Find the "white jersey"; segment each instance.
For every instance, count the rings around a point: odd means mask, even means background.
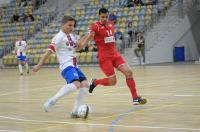
[[[62,31],[60,31],[60,32],[56,34],[54,38],[53,38],[51,43],[48,47],[48,51],[49,50],[54,53],[56,53],[59,62],[59,66],[61,70],[61,71],[65,69],[66,67],[71,66],[76,66],[76,58],[75,49],[77,41],[76,41],[75,37],[71,34],[66,34]]]
[[[26,41],[22,41],[24,40],[20,41],[16,41],[15,45],[17,52],[17,56],[24,55],[22,56],[26,56],[26,49],[27,45]]]

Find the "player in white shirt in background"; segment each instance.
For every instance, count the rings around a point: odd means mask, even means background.
[[[77,90],[78,89],[80,89],[78,94],[75,100],[74,106],[71,113],[71,117],[74,118],[80,117],[78,115],[78,107],[83,104],[84,104],[84,99],[86,95],[88,87],[88,83],[86,78],[82,71],[78,68],[75,53],[76,50],[80,50],[82,47],[76,43],[78,43],[73,34],[71,34],[75,26],[76,20],[72,17],[68,16],[64,16],[62,19],[62,23],[60,31],[56,34],[48,48],[41,59],[40,60],[38,64],[33,67],[33,72],[36,72],[41,68],[47,57],[53,53],[56,53],[59,62],[59,66],[61,71],[62,77],[66,80],[67,84],[62,87],[56,94],[47,101],[44,104],[44,109],[47,113],[49,109],[49,108],[54,105],[57,101],[65,95],[67,95]],[[85,117],[86,119],[90,108],[86,108],[88,109],[86,113]]]
[[[26,55],[27,45],[26,41],[23,40],[22,37],[19,37],[17,41],[15,43],[15,53],[17,56],[18,63],[18,67],[20,72],[20,75],[23,75],[23,71],[22,64],[25,65],[27,72],[28,75],[29,73],[29,64],[28,66]]]

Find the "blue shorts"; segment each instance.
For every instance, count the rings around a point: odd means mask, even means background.
[[[79,68],[71,66],[70,66],[66,68],[61,72],[62,77],[65,79],[68,84],[73,82],[74,81],[78,81],[83,82],[81,81],[87,80],[87,79],[83,73]]]
[[[26,56],[20,55],[21,56],[17,56],[17,60],[20,61],[26,61]]]

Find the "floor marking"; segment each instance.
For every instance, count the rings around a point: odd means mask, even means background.
[[[137,110],[127,113],[126,113],[123,115],[134,114],[141,113],[147,111],[155,110],[169,107],[173,106],[182,105],[182,103],[177,103],[175,104],[165,105],[161,105],[156,107],[145,109]],[[108,118],[110,118],[116,117],[122,114],[114,114],[109,116],[108,116],[95,119],[92,119],[92,121],[96,121]]]
[[[34,132],[43,130],[53,128],[63,127],[64,126],[68,124],[63,124],[61,125],[54,125],[46,127],[36,129],[28,131],[25,132]],[[65,128],[65,130],[66,130],[66,129]]]
[[[23,131],[18,131],[6,130],[0,130],[0,132],[21,132]]]
[[[11,92],[0,94],[0,97],[3,96],[9,95],[18,94],[22,92],[29,92],[42,90],[45,89],[43,90],[48,89],[54,87],[60,87],[63,85],[52,85],[54,86],[50,85],[48,86],[42,87],[35,89],[31,89],[27,91],[21,91]],[[105,92],[109,91],[110,93],[110,89],[112,91],[114,89],[123,88],[125,87],[116,87],[112,88],[107,88],[109,89],[106,88],[100,91]]]
[[[42,123],[57,124],[63,124],[67,125],[65,124],[72,125],[79,125],[96,126],[110,127],[114,127],[131,128],[137,128],[154,129],[159,129],[176,130],[181,130],[196,131],[200,131],[200,128],[174,128],[166,127],[152,126],[148,126],[132,125],[125,125],[109,124],[105,124],[91,123],[75,122],[56,121],[49,121],[35,120],[19,118],[4,116],[0,116],[0,118],[6,119],[19,121],[26,122]],[[177,104],[173,104],[165,106],[167,105],[165,105],[157,107],[151,108],[152,109],[147,109],[135,111],[131,111],[128,113],[124,113],[123,115],[139,113],[152,110],[163,108],[167,107],[172,106],[180,105],[181,103]],[[115,115],[117,114],[114,115],[105,117],[92,120],[89,121],[95,121],[104,119],[113,117],[118,116],[123,114],[119,114]],[[85,120],[88,121],[90,120]]]
[[[178,130],[193,131],[200,131],[200,128],[178,128],[164,127],[154,126],[150,126],[134,125],[114,125],[106,124],[90,123],[82,123],[78,122],[74,123],[70,122],[58,121],[46,121],[32,120],[17,118],[10,117],[4,116],[0,116],[0,118],[8,119],[13,120],[21,121],[30,122],[47,123],[54,124],[63,124],[76,125],[80,125],[95,126],[109,127],[112,126],[116,127],[129,128],[136,128],[151,129],[161,129],[174,130]]]
[[[119,121],[123,118],[128,114],[134,111],[133,107],[132,109],[128,110],[128,111],[121,114],[114,120],[111,122],[111,126],[108,128],[108,132],[113,132],[114,130],[114,126],[112,125],[117,125]]]
[[[38,88],[36,89],[32,89],[28,91],[21,91],[11,92],[0,94],[0,96],[3,96],[16,94],[24,92],[24,93],[27,92],[37,91],[42,90],[49,89],[51,87],[55,87],[60,86],[61,88],[61,85],[52,85],[54,86],[50,85],[52,86],[47,86]]]
[[[37,99],[25,99],[21,100],[23,99],[18,100],[12,99],[5,99],[7,100],[2,99],[1,98],[0,103],[30,103],[30,102],[34,103],[38,103],[37,101],[45,100],[43,98],[39,98]],[[162,97],[160,96],[166,97],[164,96],[168,97],[166,96],[170,97],[168,96],[183,97],[200,97],[200,95],[180,95],[182,94],[177,95],[163,94],[140,94],[143,96],[158,96]],[[113,93],[109,94],[105,93],[107,94],[102,94],[100,95],[109,96],[127,96],[131,94],[128,93],[123,93],[125,94],[121,93],[123,94],[115,93]],[[120,100],[122,101],[118,101],[121,102],[127,102],[127,100]],[[90,94],[87,96],[94,96],[94,94]],[[60,100],[62,101],[58,101],[60,102],[64,102],[64,100]],[[108,102],[113,102],[111,101],[105,101]],[[77,93],[73,93],[76,95],[77,95]],[[93,104],[91,101],[90,104]],[[96,95],[97,96],[100,94]]]
[[[191,97],[200,96],[200,95],[175,95],[173,96],[182,97]]]
[[[189,95],[183,95],[185,94],[181,95],[183,94],[178,95],[166,94],[142,94],[140,95],[149,96],[169,96],[182,97],[199,97],[200,95],[191,95],[193,94]],[[106,94],[108,93],[102,95],[109,96],[118,96],[123,95],[126,96],[131,94],[128,93],[121,93],[123,94],[117,93]]]

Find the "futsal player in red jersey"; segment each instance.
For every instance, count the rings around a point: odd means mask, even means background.
[[[108,77],[100,79],[93,78],[91,81],[89,91],[91,94],[97,85],[110,86],[115,85],[117,81],[117,79],[115,73],[115,68],[122,72],[125,76],[127,85],[129,87],[132,97],[134,106],[135,105],[144,104],[148,101],[147,100],[142,98],[143,97],[138,96],[135,82],[133,78],[133,73],[130,68],[126,61],[124,59],[118,52],[115,48],[114,27],[113,23],[110,21],[108,21],[109,12],[106,8],[103,8],[99,9],[99,21],[96,22],[91,25],[87,34],[82,40],[80,45],[86,45],[90,40],[92,37],[95,42],[98,49],[98,59],[99,65],[101,69],[105,74]]]

